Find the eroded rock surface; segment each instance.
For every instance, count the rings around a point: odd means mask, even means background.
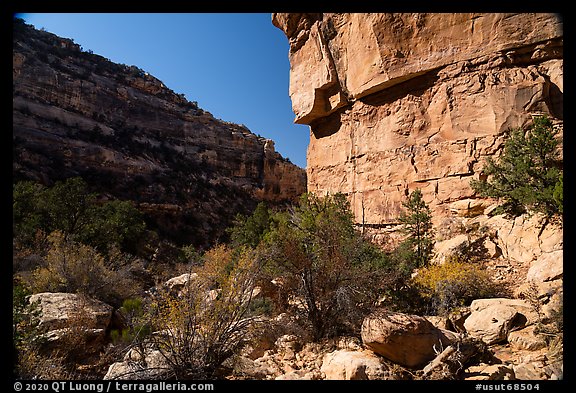
[[[563,26],[561,17],[555,14],[463,13],[325,14],[274,14],[271,21],[285,33],[290,43],[290,94],[297,123],[310,125],[311,137],[307,159],[308,191],[320,194],[342,192],[349,196],[357,222],[375,225],[392,223],[397,219],[402,201],[409,192],[419,187],[437,217],[449,215],[451,203],[475,197],[468,180],[479,177],[484,158],[500,153],[508,129],[529,125],[534,114],[546,113],[559,126],[563,122]]]

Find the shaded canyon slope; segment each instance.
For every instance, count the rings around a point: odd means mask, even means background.
[[[308,190],[319,194],[343,192],[349,196],[357,221],[376,226],[394,224],[406,195],[418,187],[437,218],[450,215],[451,204],[477,197],[469,185],[470,179],[479,177],[485,158],[500,153],[508,129],[529,126],[534,115],[547,114],[561,129],[563,122],[563,24],[561,16],[554,14],[403,13],[399,14],[278,14],[272,14],[272,23],[285,32],[290,44],[290,94],[297,123],[310,125],[311,139],[307,155]]]
[[[306,172],[275,151],[273,141],[257,136],[244,126],[220,120],[165,86],[161,81],[135,66],[116,64],[101,56],[85,51],[71,40],[37,30],[21,21],[15,21],[13,48],[13,180],[33,179],[49,185],[56,181],[75,176],[82,176],[93,190],[111,198],[134,201],[145,213],[153,228],[176,242],[204,246],[216,242],[237,212],[248,213],[262,200],[278,203],[289,201],[306,191]]]

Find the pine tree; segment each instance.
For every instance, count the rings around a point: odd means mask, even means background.
[[[414,267],[422,267],[427,265],[431,258],[433,249],[433,237],[431,216],[431,212],[429,208],[422,198],[422,193],[418,188],[409,195],[407,199],[402,205],[406,210],[401,213],[399,220],[403,225],[402,232],[408,236],[401,246],[402,249],[407,249],[411,260]]]

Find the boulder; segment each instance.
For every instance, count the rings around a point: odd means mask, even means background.
[[[332,380],[364,380],[387,379],[389,367],[384,363],[383,359],[376,355],[371,351],[364,350],[362,351],[338,350],[333,352],[329,353],[324,356],[321,368],[321,372],[325,374],[325,379]]]
[[[557,280],[563,278],[563,250],[557,250],[551,252],[543,253],[532,263],[526,277],[527,280],[533,282],[537,285],[541,283]]]
[[[106,329],[112,319],[113,307],[100,301],[82,295],[69,293],[39,293],[30,296],[29,303],[37,303],[40,309],[40,320],[39,327],[46,331],[69,328],[74,321],[80,322],[85,329]]]
[[[106,331],[112,319],[113,308],[103,302],[80,295],[68,293],[40,293],[31,296],[28,302],[38,304],[40,312],[39,327],[43,332],[44,342],[41,349],[48,352],[57,351],[70,354],[82,352],[84,356],[98,353],[105,345]]]
[[[536,326],[532,325],[520,330],[509,332],[507,339],[511,346],[518,349],[525,350],[535,351],[546,347],[547,345],[545,338],[541,335],[537,335],[535,332],[535,327]]]
[[[64,352],[76,356],[80,354],[84,357],[88,355],[96,354],[102,350],[106,343],[106,331],[103,329],[95,329],[79,327],[69,328],[51,330],[41,336],[45,339],[42,344],[42,350],[48,353],[53,351]]]
[[[406,367],[415,368],[423,365],[433,359],[441,348],[450,345],[457,337],[456,333],[449,332],[436,327],[424,317],[382,310],[378,310],[364,319],[361,330],[362,341],[367,348],[387,359]]]
[[[164,283],[164,287],[166,287],[170,294],[179,295],[183,294],[183,290],[187,287],[191,279],[197,278],[197,273],[186,273],[181,275],[174,277],[168,280]]]
[[[486,207],[486,201],[484,200],[466,198],[468,199],[459,200],[450,204],[450,209],[451,213],[457,216],[470,218],[478,216],[483,214]]]
[[[552,222],[543,227],[545,220],[542,214],[524,214],[511,220],[503,215],[499,215],[489,218],[485,224],[496,232],[497,244],[505,258],[521,263],[530,264],[534,261],[540,258],[542,254],[555,252],[563,249],[563,233],[562,226],[556,223]]]
[[[489,298],[487,299],[477,299],[472,302],[469,308],[471,313],[478,312],[487,309],[496,305],[500,305],[509,306],[515,308],[519,314],[521,314],[523,318],[521,318],[525,326],[529,325],[538,321],[538,315],[531,304],[525,300],[521,299],[497,298]]]
[[[450,256],[454,254],[457,249],[462,246],[467,244],[470,238],[465,234],[461,234],[449,239],[437,242],[434,245],[434,257],[433,264],[443,264]]]
[[[494,299],[478,299],[473,301],[470,307],[471,313],[465,321],[463,325],[470,336],[480,339],[489,345],[499,343],[507,340],[508,334],[514,328],[520,328],[537,321],[538,317],[534,310],[526,301],[518,299],[512,299],[496,298]]]
[[[169,363],[163,354],[158,350],[150,346],[146,346],[143,350],[143,352],[134,348],[127,352],[122,361],[111,364],[103,380],[141,380],[156,379],[163,376],[170,371],[170,367]]]
[[[531,363],[522,363],[517,365],[513,365],[513,368],[516,379],[523,380],[542,380],[547,379],[550,377],[546,374],[544,366],[542,362],[533,362]]]

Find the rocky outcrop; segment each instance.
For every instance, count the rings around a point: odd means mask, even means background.
[[[485,158],[500,153],[508,129],[528,125],[535,113],[545,113],[561,127],[563,116],[563,26],[561,17],[555,14],[463,13],[403,13],[325,14],[274,14],[271,21],[285,33],[290,43],[290,95],[297,123],[310,125],[311,135],[307,158],[308,190],[320,194],[342,192],[348,195],[357,221],[375,226],[394,223],[398,216],[401,202],[410,191],[419,187],[436,218],[449,215],[451,203],[476,197],[469,185],[470,179],[479,177]],[[476,203],[457,207],[468,214],[476,214]]]
[[[69,327],[76,322],[80,322],[85,328],[106,330],[111,321],[113,308],[103,302],[80,295],[69,293],[46,293],[33,294],[29,299],[30,304],[37,304],[40,311],[39,328],[47,331]]]
[[[32,179],[47,184],[73,176],[82,176],[94,191],[116,198],[135,201],[148,218],[154,229],[180,243],[192,243],[198,246],[209,245],[218,239],[237,213],[249,213],[261,199],[274,203],[291,200],[307,190],[305,170],[294,165],[275,151],[273,141],[255,135],[244,126],[217,119],[180,94],[173,92],[158,79],[137,67],[113,63],[104,57],[85,51],[74,42],[33,28],[16,19],[14,26],[13,67],[13,169],[15,180]]]
[[[546,114],[563,134],[563,24],[561,15],[496,13],[321,14],[273,14],[272,23],[285,32],[290,44],[290,95],[297,123],[310,125],[311,134],[307,164],[308,190],[320,194],[342,192],[348,195],[357,223],[380,232],[375,240],[398,241],[395,225],[407,194],[419,188],[432,211],[433,223],[438,235],[433,263],[441,264],[453,255],[485,266],[495,282],[508,289],[513,299],[478,299],[449,321],[453,329],[489,346],[495,358],[463,366],[465,358],[473,359],[474,344],[464,357],[461,348],[450,343],[430,349],[438,339],[435,330],[417,316],[397,315],[386,323],[373,324],[379,318],[367,317],[361,330],[365,346],[395,363],[419,369],[417,373],[423,379],[446,379],[468,369],[465,379],[553,379],[562,377],[561,330],[557,325],[562,308],[563,246],[562,224],[548,222],[536,213],[513,218],[492,214],[494,201],[477,197],[470,186],[470,180],[482,178],[485,159],[499,156],[511,128],[528,127],[535,115]],[[545,328],[554,330],[552,334],[536,333]],[[395,345],[399,337],[405,337],[404,345]]]

